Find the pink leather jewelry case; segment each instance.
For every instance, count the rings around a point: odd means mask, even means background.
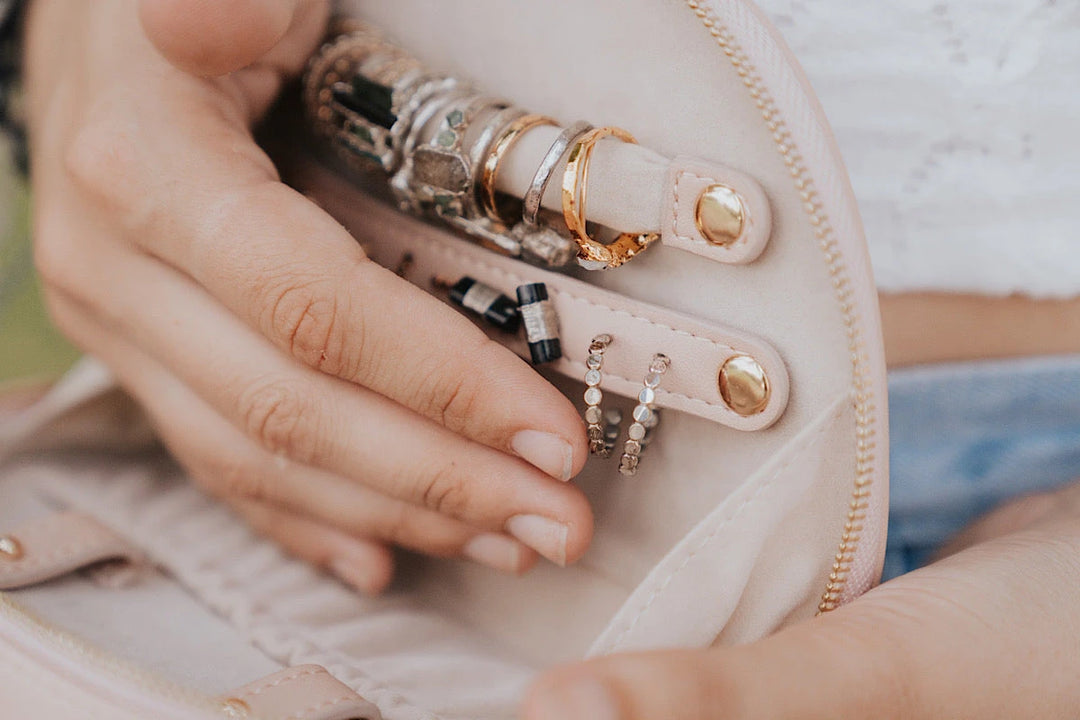
[[[625,428],[611,459],[591,459],[578,479],[596,511],[596,537],[584,560],[567,569],[544,565],[520,579],[449,560],[412,559],[385,598],[364,599],[256,537],[233,515],[193,487],[169,458],[123,450],[147,445],[146,425],[101,366],[88,360],[37,403],[0,414],[0,649],[0,705],[12,718],[348,718],[501,720],[513,716],[526,684],[545,666],[586,656],[649,648],[747,642],[845,603],[871,587],[881,571],[888,490],[885,369],[875,289],[851,188],[824,114],[779,35],[747,0],[604,0],[528,3],[351,2],[348,10],[430,66],[566,125],[581,120],[626,128],[639,142],[597,141],[588,176],[588,221],[626,233],[656,237],[634,259],[607,270],[546,266],[491,250],[447,223],[402,212],[385,190],[386,173],[365,179],[309,157],[289,178],[347,226],[371,257],[415,282],[446,298],[430,277],[471,278],[512,299],[521,285],[544,283],[548,315],[557,319],[561,357],[539,369],[584,410],[587,387],[600,388],[605,409],[662,414],[632,478],[619,472]],[[494,187],[509,197],[524,197],[560,126],[532,128],[506,151]],[[730,193],[740,198],[741,229],[718,242],[717,217]],[[602,379],[587,385],[593,339],[603,333],[615,339],[603,352]],[[652,394],[640,395],[657,352],[671,361]],[[489,327],[490,335],[529,358],[529,338]],[[562,161],[540,203],[558,218]],[[71,573],[109,560],[109,572]]]

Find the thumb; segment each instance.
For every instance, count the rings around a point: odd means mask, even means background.
[[[159,51],[175,66],[198,76],[214,76],[226,74],[252,64],[274,47],[285,35],[302,0],[139,0],[139,16],[146,34]]]
[[[884,584],[853,603],[752,644],[696,651],[670,651],[608,657],[554,670],[539,681],[527,699],[524,720],[852,720],[906,718],[959,718],[1074,717],[1080,698],[1075,679],[1080,671],[1075,639],[1080,635],[1080,604],[1075,589],[1080,581],[1080,533],[1074,516],[1055,525],[993,540]]]
[[[898,685],[886,653],[869,651],[839,622],[825,616],[755,644],[734,648],[660,651],[607,657],[555,670],[539,680],[530,693],[525,706],[524,720],[783,720],[818,718],[834,720],[905,717],[900,698],[885,712],[882,696]]]

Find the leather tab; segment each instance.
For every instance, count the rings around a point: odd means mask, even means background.
[[[220,699],[223,707],[231,717],[251,717],[263,720],[382,720],[378,709],[331,675],[319,665],[304,665],[286,669],[256,681]]]
[[[661,229],[661,242],[665,245],[703,256],[715,261],[730,264],[746,264],[752,262],[763,252],[771,234],[771,214],[767,198],[762,188],[754,179],[736,170],[685,156],[678,156],[671,163],[666,180]],[[702,232],[697,223],[698,202],[704,192],[713,185],[721,185],[731,189],[739,196],[743,210],[742,233],[728,245],[714,244]]]
[[[605,356],[601,389],[630,398],[636,398],[654,353],[662,352],[671,358],[671,367],[656,392],[655,406],[692,414],[741,431],[758,431],[769,427],[781,417],[788,403],[789,377],[784,361],[768,341],[747,332],[710,320],[694,318],[609,291],[562,273],[544,270],[475,245],[398,211],[349,187],[324,181],[323,201],[329,211],[346,225],[373,260],[389,268],[399,264],[405,252],[412,256],[410,278],[428,288],[430,277],[473,277],[511,297],[521,284],[543,282],[560,321],[562,357],[548,367],[577,380],[585,375],[589,341],[600,332],[613,335],[616,341]],[[754,415],[742,416],[725,403],[718,385],[718,375],[725,362],[737,355],[749,355],[762,365],[772,390],[767,405]],[[492,337],[527,359],[530,353],[523,339],[490,329]]]
[[[128,571],[144,563],[144,556],[131,544],[94,518],[83,514],[66,512],[49,516],[10,532],[0,531],[0,590],[13,590],[48,581],[78,570],[109,561],[120,561]],[[100,580],[114,584],[130,576],[130,572],[118,573],[111,571],[97,576]]]

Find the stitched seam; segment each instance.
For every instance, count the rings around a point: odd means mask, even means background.
[[[308,714],[317,710],[325,710],[355,699],[355,695],[345,695],[333,700],[326,701],[319,703],[287,716],[284,720],[304,720]]]
[[[710,250],[719,254],[729,254],[739,247],[749,243],[749,234],[745,232],[733,243],[727,246],[720,246],[714,245],[703,238],[680,235],[677,229],[679,215],[678,211],[680,200],[680,184],[684,175],[689,175],[697,179],[707,181],[711,183],[720,183],[720,181],[709,177],[700,175],[688,170],[680,170],[676,175],[673,198],[672,231],[674,236],[679,239],[690,243],[704,245]]]
[[[613,314],[626,316],[636,321],[644,322],[655,327],[699,342],[706,343],[715,348],[731,354],[738,352],[732,346],[683,330],[636,315],[629,311],[619,309],[576,295],[571,292],[549,287],[549,293],[605,310]],[[721,410],[727,414],[727,408],[720,403],[707,401],[703,398],[678,393],[660,388],[658,393],[660,397],[667,395]],[[499,275],[517,284],[524,282],[524,278],[517,274],[490,264],[481,260],[477,260],[471,264],[480,267],[494,274]],[[456,254],[441,238],[428,238],[435,250],[452,257]],[[605,370],[605,375],[628,382],[635,382],[629,378]],[[583,362],[564,358],[567,363],[584,367]]]
[[[321,674],[322,670],[309,669],[305,669],[294,672],[293,674],[282,677],[270,682],[266,682],[247,691],[242,695],[238,696],[241,698],[254,697],[268,690],[288,682],[291,682],[303,677]]]
[[[776,479],[781,474],[807,450],[817,443],[832,426],[834,420],[846,408],[846,404],[841,404],[823,421],[823,425],[802,444],[792,449],[791,456],[768,477],[754,492],[750,497],[744,499],[731,515],[715,526],[683,560],[652,592],[644,605],[635,615],[626,627],[606,647],[615,649],[637,625],[641,619],[670,584],[689,564],[691,560],[709,545],[724,528],[739,518],[744,511],[758,499],[763,491],[771,486]]]

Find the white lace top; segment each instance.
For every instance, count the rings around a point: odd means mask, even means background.
[[[940,290],[1060,297],[1080,295],[1080,0],[903,0],[899,2],[856,2],[849,0],[758,0],[786,37],[811,78],[837,134],[863,213],[879,285],[887,291]]]

